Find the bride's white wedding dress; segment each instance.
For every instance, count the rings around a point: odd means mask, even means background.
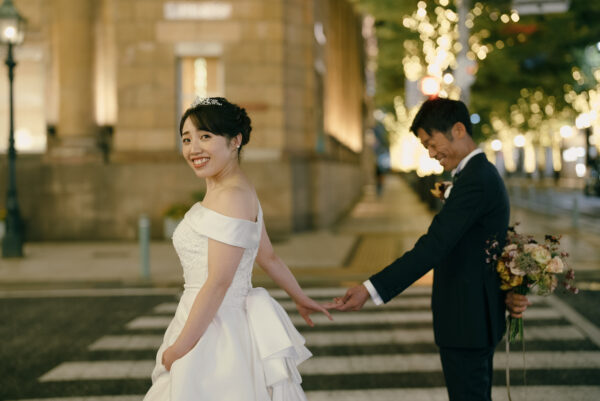
[[[251,288],[251,274],[260,241],[263,221],[261,205],[256,222],[225,216],[197,203],[187,213],[174,232],[173,242],[182,264],[185,283],[184,290],[173,319],[166,330],[163,342],[158,351],[152,377],[152,385],[143,401],[265,401],[269,400],[284,401],[307,400],[300,384],[302,380],[296,366],[312,355],[304,345],[304,339],[295,328],[284,310],[263,288]],[[167,347],[174,343],[185,324],[196,295],[207,279],[208,238],[245,249],[231,285],[216,315],[194,348],[173,364],[170,373],[162,364],[162,354]]]

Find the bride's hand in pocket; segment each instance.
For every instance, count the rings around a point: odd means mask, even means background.
[[[295,302],[297,310],[311,328],[315,326],[309,315],[316,312],[320,312],[326,315],[330,319],[328,320],[333,320],[332,316],[326,308],[318,303],[312,299],[308,297],[304,297],[300,300]]]
[[[170,371],[173,363],[182,357],[175,346],[176,345],[172,345],[166,349],[165,350],[162,355],[162,363],[168,372],[169,371]]]

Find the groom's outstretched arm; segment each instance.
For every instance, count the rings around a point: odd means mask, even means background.
[[[448,257],[456,245],[477,220],[482,216],[489,205],[486,201],[485,191],[492,188],[487,188],[483,177],[476,173],[465,177],[456,185],[441,211],[435,216],[428,229],[427,233],[420,237],[414,247],[392,263],[374,275],[369,279],[384,302],[388,301],[403,291],[434,267],[439,266],[444,259]]]

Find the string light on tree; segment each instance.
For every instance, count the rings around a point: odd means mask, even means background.
[[[514,144],[516,147],[521,148],[525,146],[526,140],[525,136],[521,134],[518,135],[514,137]]]
[[[422,93],[430,98],[434,98],[437,97],[441,89],[440,80],[433,76],[426,76],[422,78],[420,88]]]
[[[572,137],[574,132],[573,127],[565,125],[560,128],[560,134],[562,138],[567,139],[571,137]]]

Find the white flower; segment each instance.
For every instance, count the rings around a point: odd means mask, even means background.
[[[552,259],[550,252],[544,247],[540,245],[536,244],[524,244],[524,252],[529,253],[534,260],[541,265],[545,265]]]
[[[564,265],[562,260],[558,257],[555,257],[551,259],[546,268],[546,271],[553,273],[562,273],[564,268]]]
[[[507,265],[513,275],[520,276],[525,276],[526,272],[522,270],[517,267],[515,261],[513,260],[511,260]]]

